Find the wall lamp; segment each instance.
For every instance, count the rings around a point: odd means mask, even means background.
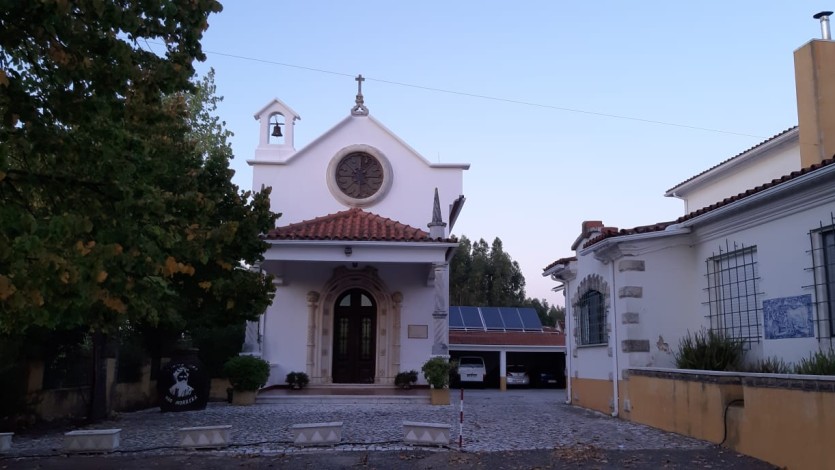
[[[352,254],[352,248],[351,246],[347,246],[344,248],[344,252],[346,256],[346,257],[350,257]]]

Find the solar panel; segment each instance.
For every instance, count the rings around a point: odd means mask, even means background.
[[[483,323],[477,307],[464,306],[460,307],[464,327],[468,329],[484,329]]]
[[[522,330],[524,329],[522,321],[518,313],[516,308],[508,308],[504,307],[500,309],[501,316],[504,322],[505,329],[510,330]]]
[[[463,329],[464,327],[463,320],[458,306],[451,306],[449,309],[449,325],[450,329]]]
[[[542,325],[539,317],[535,309],[531,308],[519,308],[518,311],[522,321],[524,329],[528,331],[542,331]]]
[[[504,330],[504,324],[498,307],[481,307],[481,313],[487,330]]]

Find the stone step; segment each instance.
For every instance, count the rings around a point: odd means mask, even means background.
[[[424,395],[350,395],[328,394],[306,394],[302,395],[284,394],[275,394],[268,392],[262,392],[257,395],[256,400],[256,404],[430,404],[430,398],[428,394]]]

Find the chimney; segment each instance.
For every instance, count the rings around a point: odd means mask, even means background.
[[[835,153],[835,41],[830,40],[829,17],[833,12],[824,11],[813,16],[821,22],[822,39],[813,39],[794,52],[798,121],[801,158],[801,169],[833,157]]]

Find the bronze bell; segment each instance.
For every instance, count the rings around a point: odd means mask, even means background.
[[[273,129],[272,134],[270,134],[274,137],[282,137],[283,135],[281,131],[280,125],[282,125],[279,123],[275,123]]]

